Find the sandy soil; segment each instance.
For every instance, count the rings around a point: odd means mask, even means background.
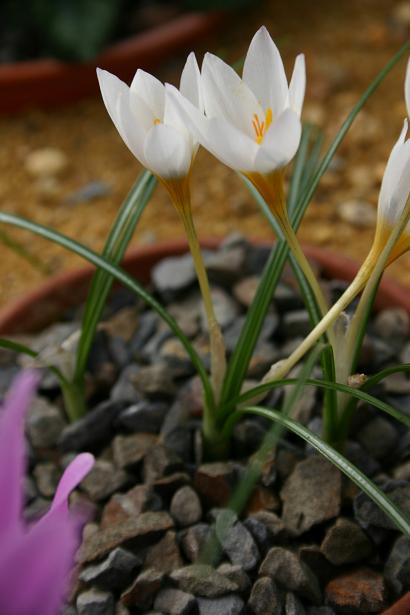
[[[68,108],[44,112],[36,110],[14,117],[0,118],[0,206],[3,210],[23,215],[59,230],[99,250],[122,200],[140,171],[140,167],[124,145],[111,122],[100,99],[82,102]],[[292,0],[283,4],[269,0],[258,4],[245,15],[232,17],[213,38],[197,49],[199,57],[207,48],[233,62],[245,52],[252,34],[262,23],[268,26],[284,57],[287,69],[291,70],[295,55],[302,51],[306,54],[308,77],[305,117],[319,123],[325,132],[327,143],[336,132],[342,120],[370,81],[405,40],[406,30],[394,17],[398,4],[389,0],[344,0],[337,2]],[[392,146],[399,133],[405,113],[403,90],[405,63],[403,59],[385,81],[355,123],[349,136],[341,148],[331,171],[327,173],[309,209],[299,234],[302,241],[317,244],[357,259],[365,257],[373,235],[372,213],[375,209],[383,169]],[[236,175],[202,151],[196,163],[193,179],[194,215],[199,234],[223,236],[235,230],[254,237],[272,238],[267,224]],[[55,246],[28,234],[13,231],[13,236],[18,237],[33,254],[47,265],[49,273],[41,273],[5,247],[1,245],[0,274],[0,305],[4,305],[38,284],[49,274],[80,265],[79,259]],[[139,225],[133,244],[149,243],[182,235],[181,225],[162,188],[158,188]],[[40,181],[28,173],[27,162],[31,153],[43,147],[58,148],[69,161],[58,177]],[[92,181],[106,182],[111,192],[100,198],[75,204],[66,201],[68,196]],[[184,57],[170,59],[156,72],[162,79],[177,82]],[[410,258],[408,254],[391,267],[391,274],[403,284],[410,285]],[[345,201],[365,201],[366,223],[361,215],[352,225],[347,219]]]

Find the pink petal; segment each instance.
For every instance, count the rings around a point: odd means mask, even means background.
[[[68,510],[68,498],[71,493],[90,471],[94,464],[95,460],[93,456],[89,453],[82,453],[77,456],[68,466],[64,472],[59,482],[56,493],[53,500],[52,505],[48,514],[62,507],[66,510]]]
[[[0,415],[0,534],[11,531],[20,525],[23,501],[22,483],[25,466],[24,416],[32,400],[38,381],[38,374],[33,371],[24,371],[16,377],[7,396]]]
[[[8,541],[7,548],[2,548],[0,556],[0,613],[10,615],[56,615],[61,605],[67,590],[67,585],[74,555],[79,543],[78,526],[75,519],[63,514],[56,514],[45,523],[36,523],[28,533],[20,535],[18,541],[12,544]]]

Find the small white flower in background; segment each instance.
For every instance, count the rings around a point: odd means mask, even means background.
[[[384,246],[391,231],[398,222],[408,199],[410,194],[410,139],[406,139],[408,128],[408,121],[405,119],[402,131],[396,143],[393,148],[387,163],[382,182],[378,203],[377,223],[375,241],[376,251],[380,251]],[[410,222],[408,222],[392,253],[391,261],[410,248]]]
[[[206,118],[188,101],[172,86],[167,85],[168,90],[192,129],[196,130],[201,144],[229,167],[246,175],[255,173],[267,175],[287,165],[293,158],[298,148],[301,135],[301,124],[300,117],[304,98],[306,78],[304,56],[300,54],[296,59],[293,74],[289,86],[280,54],[266,28],[262,27],[254,36],[246,56],[242,80],[231,67],[214,55],[206,53],[201,72]]]
[[[97,69],[97,74],[104,102],[112,120],[125,143],[141,164],[150,170],[161,179],[170,180],[182,178],[188,175],[194,157],[198,148],[198,144],[178,113],[163,84],[153,76],[138,68],[130,87],[115,76],[105,70]],[[203,111],[199,69],[194,54],[190,53],[181,76],[180,90],[184,97],[196,108]]]

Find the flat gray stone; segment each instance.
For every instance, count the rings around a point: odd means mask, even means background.
[[[196,604],[196,600],[193,595],[174,588],[166,588],[161,590],[157,595],[154,604],[155,609],[167,615],[187,615],[193,612],[193,610]]]
[[[361,528],[355,523],[348,519],[342,518],[338,518],[335,524],[328,529],[321,545],[321,551],[330,562],[336,566],[360,561],[370,556],[373,550],[371,542]]]
[[[202,516],[202,508],[200,500],[196,492],[189,486],[183,486],[175,492],[170,505],[170,512],[179,526],[184,527],[192,525],[199,522]]]
[[[114,599],[113,594],[95,589],[90,589],[89,591],[79,594],[76,604],[78,615],[114,615]]]
[[[260,577],[254,584],[247,605],[249,610],[252,615],[281,615],[282,611],[282,606],[278,590],[273,580],[269,577]]]
[[[321,593],[318,581],[313,572],[300,559],[296,554],[289,550],[281,547],[273,547],[268,552],[259,569],[259,575],[264,576],[268,576],[288,590],[292,591],[316,604],[320,604],[321,598]]]
[[[212,568],[211,566],[199,564],[194,564],[176,570],[170,574],[170,578],[177,584],[179,588],[188,593],[198,596],[210,598],[220,597],[238,590],[237,584],[231,581],[226,577]]]
[[[199,615],[243,615],[245,607],[243,600],[237,595],[232,595],[214,599],[198,598]]]
[[[140,558],[132,553],[120,547],[118,547],[109,553],[108,557],[98,564],[86,567],[81,571],[80,580],[88,584],[94,584],[103,588],[113,590],[123,589],[131,580],[133,573],[142,562]]]
[[[316,525],[338,516],[341,505],[341,476],[340,471],[324,458],[314,455],[297,464],[294,470],[287,480],[281,492],[281,496],[284,503],[282,519],[288,531],[294,535],[299,536]]]

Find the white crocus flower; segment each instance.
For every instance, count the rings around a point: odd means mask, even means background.
[[[201,72],[206,119],[201,115],[196,108],[179,95],[175,88],[168,88],[187,121],[197,132],[201,144],[229,167],[248,176],[256,174],[268,175],[286,166],[295,155],[300,141],[301,131],[300,118],[305,89],[305,64],[303,55],[297,56],[291,81],[288,85],[281,57],[278,50],[264,26],[254,36],[246,56],[242,80],[229,65],[208,52],[205,56]]]
[[[165,87],[157,78],[138,68],[130,87],[115,76],[105,70],[97,69],[99,83],[105,105],[112,120],[125,143],[141,164],[150,170],[162,180],[172,180],[184,178],[188,175],[194,157],[198,148],[198,143],[185,125],[166,91]],[[181,93],[196,109],[203,110],[199,69],[194,54],[190,53],[181,76],[180,89]]]
[[[393,148],[387,163],[382,182],[378,203],[376,234],[373,248],[378,254],[384,246],[392,230],[399,221],[410,194],[410,139],[406,139],[409,121],[405,120],[400,136]],[[410,248],[410,222],[408,222],[391,255],[390,262]],[[406,82],[406,97],[410,88],[410,79],[408,70]]]

